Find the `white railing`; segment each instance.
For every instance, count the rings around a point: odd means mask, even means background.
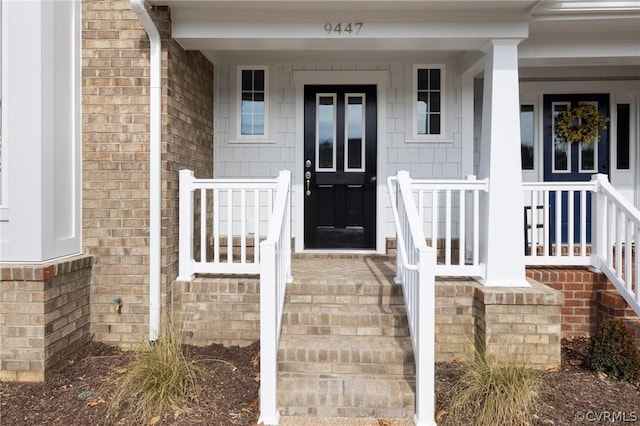
[[[606,175],[594,175],[590,182],[523,182],[524,201],[525,263],[529,265],[578,265],[591,266],[602,271],[614,285],[634,311],[640,314],[640,261],[637,251],[637,245],[640,240],[640,212],[627,201],[608,181]]]
[[[261,358],[260,424],[277,425],[279,416],[276,403],[277,387],[277,352],[280,338],[287,281],[291,283],[291,172],[282,170],[277,179],[250,180],[246,179],[195,179],[192,171],[183,169],[180,173],[179,280],[192,280],[197,273],[232,274],[260,274],[260,332]]]
[[[399,172],[397,177],[389,177],[387,181],[397,236],[397,270],[396,281],[402,285],[414,353],[416,368],[416,405],[415,422],[417,426],[435,425],[434,417],[435,399],[435,340],[435,279],[436,249],[427,246],[422,226],[418,216],[408,172]]]
[[[470,179],[463,181],[420,181],[411,179],[408,172],[403,171],[387,180],[397,239],[396,281],[402,285],[416,364],[416,425],[432,424],[434,387],[433,375],[434,347],[435,276],[443,275],[483,276],[484,267],[479,261],[479,229],[487,218],[480,217],[479,201],[482,193],[488,191],[488,182]],[[605,175],[594,175],[590,182],[540,182],[523,184],[524,200],[525,263],[529,265],[586,265],[601,269],[634,310],[640,315],[640,258],[635,250],[640,239],[640,212],[624,199],[609,183]],[[455,248],[452,241],[458,239],[458,255],[454,256]],[[434,246],[428,248],[427,239]]]
[[[608,181],[605,175],[594,175],[592,182],[597,182],[596,209],[594,221],[593,244],[592,265],[601,270],[613,284],[636,314],[640,315],[640,257],[638,251],[638,244],[640,240],[640,212],[623,197]]]
[[[480,264],[479,247],[480,220],[480,196],[488,191],[488,180],[476,180],[474,176],[470,176],[465,180],[413,180],[407,175],[417,206],[419,224],[423,225],[426,238],[430,241],[430,246],[437,249],[438,254],[435,272],[437,276],[471,276],[484,277],[484,265]]]
[[[589,213],[592,208],[592,194],[597,191],[597,185],[595,181],[588,182],[523,182],[524,202],[523,216],[525,236],[525,264],[530,265],[591,265],[590,248],[590,238],[592,230],[590,220],[595,220],[595,217],[589,218]]]
[[[179,228],[179,280],[191,280],[196,273],[223,274],[260,274],[260,252],[258,248],[261,240],[266,237],[268,222],[272,214],[275,194],[278,183],[276,179],[195,179],[192,171],[183,169],[180,173]]]
[[[260,278],[260,359],[261,366],[260,407],[260,415],[259,424],[272,425],[277,425],[279,416],[277,408],[277,382],[278,364],[277,355],[281,332],[283,311],[285,302],[286,284],[292,280],[291,273],[291,181],[290,172],[282,171],[278,179],[277,193],[272,218],[269,223],[267,239],[260,244],[261,257]]]

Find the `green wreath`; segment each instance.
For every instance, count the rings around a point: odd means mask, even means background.
[[[607,129],[607,124],[611,119],[600,114],[594,104],[591,103],[578,106],[559,115],[555,122],[555,132],[557,137],[561,140],[569,143],[580,142],[588,144],[595,140],[600,141],[599,129]]]

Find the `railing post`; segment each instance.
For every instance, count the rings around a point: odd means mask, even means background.
[[[289,171],[281,171],[277,180],[277,189],[274,207],[271,211],[267,240],[260,243],[260,368],[261,375],[260,398],[260,415],[257,423],[267,425],[278,425],[279,419],[279,413],[277,407],[277,388],[278,362],[277,358],[282,310],[284,306],[285,282],[291,279],[291,257],[290,220],[291,183]]]
[[[464,246],[460,245],[458,250],[463,250],[463,258],[465,263],[474,264],[474,252],[475,254],[474,246],[478,241],[479,236],[478,227],[474,224],[475,214],[474,206],[476,194],[480,195],[474,191],[471,191],[470,194],[465,194],[465,196],[470,196],[470,202],[465,201],[465,209],[464,213],[465,219],[465,234],[464,236],[465,242]],[[472,181],[476,181],[477,179],[475,175],[467,175],[465,180]],[[463,235],[459,236],[463,238]]]
[[[286,191],[287,195],[287,199],[285,208],[284,229],[284,241],[280,242],[284,244],[285,266],[285,278],[288,283],[293,281],[291,265],[291,257],[292,253],[291,244],[291,198],[292,200],[291,191],[291,172],[288,170],[282,170],[279,174],[279,181],[287,183]]]
[[[192,267],[193,257],[193,233],[194,227],[193,208],[194,194],[193,190],[194,174],[191,170],[184,169],[179,172],[179,274],[176,280],[183,281],[190,281],[194,279],[193,266]]]
[[[418,315],[418,323],[417,332],[419,345],[416,362],[416,411],[414,421],[416,426],[436,426],[434,417],[435,413],[435,291],[435,277],[436,251],[432,248],[424,247],[418,250],[418,284],[417,293],[419,309],[414,313]]]
[[[405,244],[408,242],[409,234],[408,230],[409,226],[406,215],[405,208],[404,195],[412,196],[410,190],[406,195],[402,192],[401,187],[405,186],[405,187],[410,189],[411,179],[409,172],[404,170],[402,170],[397,172],[396,181],[396,204],[399,215],[400,228],[402,235],[396,237],[396,274],[394,281],[399,284],[403,282],[406,271],[402,257],[401,250],[407,250],[407,246],[400,247],[401,244]]]
[[[591,180],[594,184],[595,189],[592,198],[592,212],[591,225],[592,229],[591,233],[592,237],[592,252],[590,256],[590,261],[592,268],[595,272],[600,272],[601,263],[606,257],[606,234],[607,230],[606,209],[606,198],[602,192],[601,181],[607,181],[606,175],[600,174],[593,174]]]
[[[278,344],[277,329],[276,270],[275,271],[276,251],[275,243],[271,241],[263,241],[260,245],[261,254],[260,275],[260,402],[260,416],[257,423],[267,425],[278,425],[279,419],[279,413],[277,409],[277,376],[278,372],[277,355]]]

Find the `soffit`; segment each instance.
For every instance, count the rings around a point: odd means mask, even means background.
[[[309,0],[290,0],[270,1],[248,0],[220,1],[151,0],[151,4],[170,6],[172,19],[172,35],[184,48],[203,51],[209,58],[224,60],[256,52],[315,52],[316,56],[338,56],[345,51],[357,52],[352,57],[364,56],[363,51],[379,57],[381,52],[456,52],[480,49],[491,38],[527,38],[528,11],[536,4],[537,0],[464,0],[428,1],[422,0],[392,0],[380,1],[358,0],[325,1]],[[350,23],[355,33],[355,23],[363,23],[358,34],[327,32],[324,26],[341,24],[343,28]]]

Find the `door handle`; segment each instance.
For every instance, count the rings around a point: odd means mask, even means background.
[[[310,196],[311,194],[310,185],[311,173],[310,171],[306,171],[305,173],[306,185],[306,196]]]

